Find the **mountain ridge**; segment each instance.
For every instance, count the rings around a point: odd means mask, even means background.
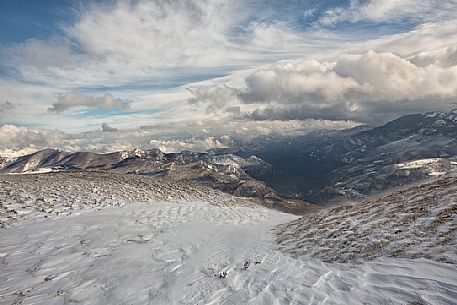
[[[203,152],[184,151],[173,153],[165,153],[156,148],[145,150],[136,149],[107,153],[83,152],[70,152],[49,148],[27,155],[12,159],[0,158],[0,173],[17,173],[58,170],[89,170],[112,171],[118,173],[158,176],[177,181],[190,181],[219,189],[237,196],[267,198],[274,201],[283,198],[296,199],[320,204],[329,201],[349,200],[379,193],[389,189],[406,185],[445,174],[454,170],[457,164],[457,108],[448,112],[432,112],[402,116],[383,125],[375,127],[363,125],[343,130],[321,130],[294,137],[259,137],[246,142],[235,142],[236,147],[216,148]],[[419,162],[420,166],[407,166],[411,162]]]
[[[403,116],[381,126],[374,127],[362,126],[339,131],[319,131],[296,137],[283,138],[257,139],[246,145],[240,145],[240,155],[244,156],[254,154],[272,165],[279,171],[286,175],[285,179],[278,180],[270,179],[267,184],[282,194],[316,203],[331,200],[344,200],[373,194],[379,191],[429,178],[426,174],[414,175],[413,170],[398,172],[392,171],[396,164],[430,158],[443,158],[452,161],[457,155],[457,109],[449,112],[432,112]],[[382,185],[389,180],[392,185]]]
[[[304,201],[281,196],[262,181],[253,178],[252,174],[259,171],[264,175],[273,173],[274,169],[266,162],[254,156],[243,158],[233,154],[235,150],[230,148],[222,149],[213,149],[206,152],[199,152],[183,151],[179,153],[164,153],[158,149],[142,150],[137,149],[103,154],[88,152],[76,152],[72,153],[50,148],[46,148],[37,152],[13,159],[0,167],[0,174],[30,174],[60,171],[73,171],[77,170],[110,172],[120,174],[128,174],[152,176],[170,181],[182,182],[209,187],[239,197],[250,197],[260,199],[263,205],[294,213],[301,213],[315,207]]]

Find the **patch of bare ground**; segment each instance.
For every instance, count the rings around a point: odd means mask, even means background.
[[[308,215],[290,223],[282,225],[277,228],[277,240],[281,249],[296,256],[306,255],[318,258],[326,262],[354,262],[369,261],[381,256],[401,258],[423,258],[435,261],[456,264],[457,260],[457,177],[447,177],[442,179],[394,192],[384,196],[329,209],[312,215]]]

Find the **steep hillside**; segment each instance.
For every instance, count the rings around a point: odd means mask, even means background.
[[[433,158],[441,158],[449,170],[449,164],[457,155],[457,109],[447,113],[438,112],[405,116],[378,127],[373,128],[363,126],[341,131],[324,131],[314,132],[300,137],[284,138],[280,137],[258,138],[248,143],[240,143],[241,149],[238,155],[245,156],[254,154],[272,165],[283,177],[277,179],[265,178],[261,175],[253,175],[255,178],[266,181],[268,185],[282,194],[314,202],[325,202],[329,200],[344,200],[377,193],[395,187],[405,185],[430,178],[427,171],[416,171],[411,175],[405,175],[408,171],[396,171],[398,164],[418,160]]]
[[[19,173],[39,170],[39,169],[51,167],[61,163],[64,159],[70,155],[69,153],[54,149],[48,148],[43,150],[27,155],[16,158],[15,159],[5,160],[2,167],[0,167],[0,173]]]
[[[278,228],[278,242],[282,250],[298,256],[303,255],[312,256],[328,262],[358,262],[373,259],[382,256],[398,258],[424,258],[436,261],[457,264],[457,179],[454,175],[428,183],[393,192],[388,195],[326,210],[316,214],[309,215]]]

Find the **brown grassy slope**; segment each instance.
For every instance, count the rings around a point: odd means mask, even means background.
[[[447,177],[442,179],[394,192],[384,196],[330,209],[316,214],[306,216],[290,223],[280,226],[277,231],[277,239],[281,249],[295,255],[307,255],[319,258],[327,262],[353,262],[369,260],[382,256],[405,258],[421,258],[450,263],[457,263],[457,177]]]

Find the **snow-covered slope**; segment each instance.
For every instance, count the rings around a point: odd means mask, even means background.
[[[0,156],[0,170],[8,164],[8,163],[12,160],[6,157]]]
[[[208,202],[209,204],[226,206],[235,205],[256,205],[257,201],[253,199],[236,197],[207,187],[178,182],[171,182],[156,178],[136,175],[127,175],[99,172],[54,172],[56,173],[29,175],[0,175],[0,228],[9,226],[14,223],[29,218],[48,218],[57,216],[70,215],[86,210],[94,210],[114,206],[121,206],[136,202],[190,201]]]
[[[163,153],[159,149],[123,151],[105,154],[86,152],[78,152],[72,153],[51,149],[47,149],[11,160],[0,160],[0,174],[32,174],[49,172],[82,170],[102,172],[112,172],[120,174],[134,174],[161,177],[168,181],[198,185],[215,189],[240,197],[250,197],[262,199],[265,205],[299,213],[309,208],[310,204],[300,200],[288,199],[280,196],[263,181],[252,178],[259,174],[265,177],[275,175],[275,171],[272,166],[260,159],[255,157],[245,159],[232,154],[233,149],[224,149],[210,150],[206,152],[199,152],[183,151],[179,153]]]
[[[310,257],[295,258],[278,250],[272,229],[275,225],[293,220],[297,217],[261,207],[224,207],[192,202],[179,203],[133,204],[51,219],[31,219],[11,228],[0,230],[0,304],[152,304],[157,305],[194,304],[275,304],[280,305],[297,304],[388,304],[389,299],[404,305],[420,298],[423,304],[451,305],[457,303],[457,267],[451,265],[423,260],[398,260],[385,258],[359,265],[323,263]],[[219,278],[218,273],[227,271],[227,278]],[[246,262],[250,262],[247,270],[243,267]]]
[[[71,154],[55,149],[49,149],[49,148],[34,153],[16,158],[9,159],[0,169],[0,172],[9,173],[19,173],[35,171],[54,166],[56,164],[58,164]]]
[[[385,190],[394,189],[400,186],[409,185],[451,174],[457,173],[457,164],[449,158],[426,158],[391,164],[382,164],[382,160],[376,161],[369,165],[357,166],[352,169],[355,173],[348,173],[348,176],[338,176],[340,180],[333,185],[322,190],[322,193],[332,194],[337,194],[351,200],[357,197],[363,197],[369,194],[375,194]]]
[[[457,264],[457,177],[447,177],[429,183],[400,190],[384,196],[326,210],[310,216],[306,216],[289,224],[280,227],[278,234],[278,241],[284,251],[297,255],[308,255],[330,262],[357,262],[374,259],[383,256],[399,258],[423,258],[435,261]]]

